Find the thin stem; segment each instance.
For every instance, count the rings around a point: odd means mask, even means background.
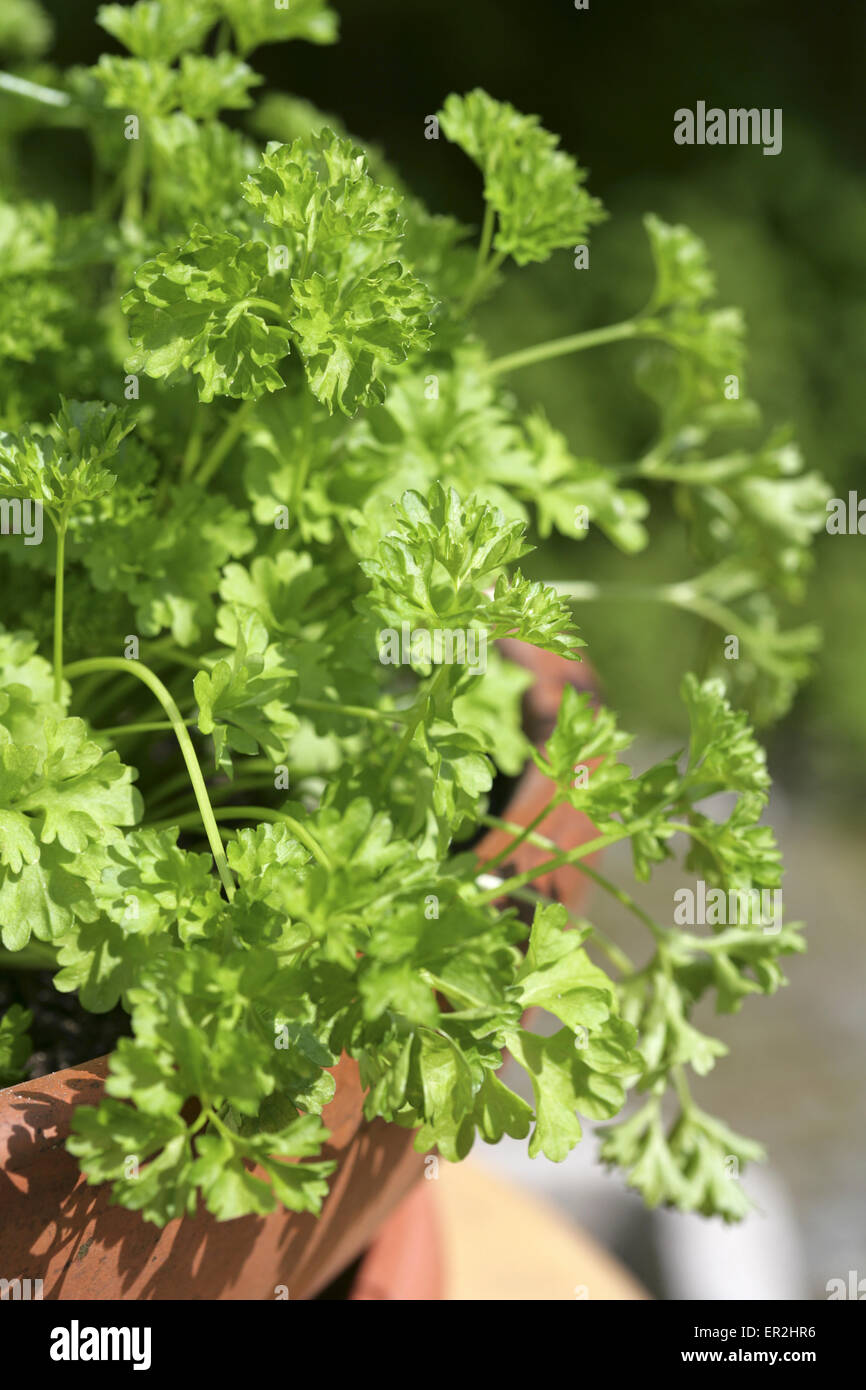
[[[576,866],[577,870],[590,878],[636,915],[657,935],[661,933],[661,929],[654,921],[625,890],[620,888],[605,876],[587,864],[580,863]],[[515,833],[521,828],[514,823],[487,815],[480,817],[482,822]],[[530,842],[549,851],[559,852],[559,846],[549,839],[533,833],[526,835]],[[485,863],[485,873],[495,861],[490,860]],[[512,896],[520,896],[518,891]]]
[[[43,104],[58,107],[64,107],[71,104],[71,98],[67,93],[35,83],[24,78],[5,72],[0,72],[0,89],[34,100]]]
[[[523,887],[539,877],[567,865],[571,865],[625,838],[631,837],[644,827],[645,821],[640,821],[627,826],[617,824],[615,829],[571,850],[561,852],[540,864],[503,881],[495,887],[470,898],[472,905],[479,905],[509,896],[513,889]]]
[[[725,634],[736,633],[759,667],[778,676],[786,676],[789,668],[784,656],[779,657],[778,652],[798,648],[808,634],[806,628],[791,632],[766,632],[747,622],[731,608],[700,591],[704,584],[711,581],[714,569],[694,580],[657,586],[608,583],[599,584],[588,581],[553,581],[552,586],[564,596],[576,601],[602,601],[607,599],[664,603],[703,619],[722,630]],[[809,648],[817,646],[817,635]]]
[[[105,658],[84,659],[69,666],[66,673],[69,678],[104,670],[133,675],[148,687],[164,709],[173,729],[183,756],[218,873],[230,902],[234,894],[234,884],[209,798],[207,788],[198,759],[184,720],[171,693],[155,673],[141,662],[119,658]]]
[[[204,411],[198,406],[194,406],[192,422],[182,461],[182,473],[185,478],[193,473],[197,465],[201,452],[204,421]]]
[[[498,358],[487,364],[484,372],[489,375],[500,375],[518,368],[611,342],[639,336],[641,329],[638,320],[631,319],[619,323],[535,345]]]
[[[501,251],[495,253],[476,273],[468,288],[460,305],[461,311],[465,313],[474,305],[482,291],[499,269],[507,257],[507,253]]]
[[[244,303],[250,306],[260,308],[274,315],[281,320],[285,318],[285,311],[277,304],[273,301],[265,298],[253,296],[245,298]]]
[[[620,601],[674,602],[671,591],[678,586],[655,586],[647,584],[609,582],[599,583],[591,581],[563,581],[555,580],[550,583],[560,594],[575,601],[590,602],[612,599]]]
[[[651,454],[636,464],[625,466],[617,470],[622,475],[638,476],[651,481],[662,481],[685,485],[701,486],[724,481],[747,472],[751,464],[751,456],[743,451],[710,459],[687,461],[676,463],[660,460]]]
[[[122,216],[123,222],[135,225],[141,222],[142,214],[142,193],[146,164],[146,159],[143,140],[139,131],[139,138],[129,142],[130,147],[125,174],[125,191]]]
[[[430,683],[421,693],[409,712],[406,727],[383,773],[381,784],[384,788],[400,764],[410,744],[417,728],[424,716],[438,688],[447,674],[447,666],[440,665]]]
[[[387,711],[314,699],[306,697],[298,697],[293,702],[295,707],[312,709],[340,714],[374,721],[403,722],[410,718],[410,711]]]
[[[671,1074],[682,1112],[686,1115],[693,1113],[696,1108],[686,1078],[683,1065],[676,1065],[671,1070]]]
[[[17,951],[0,948],[0,969],[20,969],[35,970],[53,968],[57,965],[57,956],[56,949],[47,943],[41,943],[32,939],[26,946]]]
[[[577,871],[585,875],[610,894],[631,911],[647,925],[657,939],[662,936],[662,930],[628,893],[588,864],[580,863],[575,866]],[[590,924],[601,945],[613,961],[615,952],[620,957],[615,962],[620,968],[630,973],[634,968],[629,958],[594,925]],[[515,833],[521,828],[515,824],[494,816],[484,815],[479,818],[483,823]],[[545,850],[557,852],[560,847],[546,837],[532,833],[527,836],[530,842]],[[532,889],[519,889],[511,891],[511,896],[519,900],[547,900],[544,895]],[[486,870],[492,861],[484,865]]]
[[[495,210],[490,202],[486,203],[481,236],[479,243],[476,261],[476,278],[483,269],[487,260],[492,243],[495,223]]]
[[[233,446],[242,431],[249,414],[256,404],[255,400],[245,400],[241,406],[235,411],[219,440],[207,455],[196,476],[196,481],[201,485],[207,484]]]
[[[215,659],[204,656],[197,657],[175,647],[170,638],[158,640],[149,645],[149,652],[163,655],[166,661],[193,669],[197,672],[215,664]]]
[[[229,49],[231,41],[231,26],[228,18],[223,18],[218,28],[215,46],[215,56]]]
[[[266,821],[273,823],[285,823],[325,869],[331,873],[333,867],[327,854],[312,834],[290,814],[267,807],[244,805],[212,808],[212,816],[219,821],[244,820]],[[161,829],[176,825],[180,828],[188,828],[195,819],[191,816],[184,815],[180,817],[173,817],[161,822],[151,823],[150,828]]]
[[[484,868],[487,873],[510,856],[519,845],[528,838],[535,842],[532,833],[536,828],[551,812],[555,807],[557,799],[555,795],[531,821],[528,825],[523,828],[515,825],[512,832],[515,836],[514,840],[490,859],[485,861]],[[548,840],[547,845],[551,844]]]
[[[713,846],[712,841],[703,835],[698,828],[684,822],[669,821],[666,825],[666,830],[672,833],[681,832],[700,843],[711,855],[724,877],[725,871],[725,866],[719,858],[717,849]]]
[[[67,520],[63,515],[57,525],[55,589],[53,643],[54,701],[60,702],[62,695],[63,665],[63,624],[65,545]]]

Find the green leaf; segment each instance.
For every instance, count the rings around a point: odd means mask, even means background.
[[[422,1027],[418,1033],[420,1045],[419,1062],[424,1108],[425,1123],[416,1136],[415,1147],[420,1152],[425,1152],[435,1145],[443,1157],[453,1162],[459,1161],[470,1151],[474,1137],[474,1127],[471,1117],[474,1099],[471,1072],[459,1048],[448,1038]]]
[[[524,1139],[528,1135],[532,1121],[532,1111],[529,1105],[505,1086],[494,1073],[485,1072],[484,1080],[476,1098],[473,1116],[480,1135],[487,1143],[496,1143],[506,1134],[513,1138]]]
[[[770,781],[766,766],[766,752],[756,741],[745,713],[733,709],[726,698],[723,683],[717,679],[700,682],[690,673],[684,677],[680,694],[688,710],[691,728],[688,771],[691,793],[695,799],[715,792],[734,790],[762,794],[766,793]]]
[[[415,351],[425,348],[430,335],[431,294],[399,260],[403,225],[401,195],[371,179],[363,152],[328,128],[287,145],[269,144],[257,171],[247,179],[242,192],[249,203],[269,223],[288,253],[287,269],[275,272],[289,279],[293,304],[291,325],[313,394],[329,408],[353,415],[360,405],[376,404],[385,397],[384,373]]]
[[[170,64],[185,50],[198,47],[215,21],[216,16],[211,0],[140,0],[131,6],[116,4],[100,5],[96,17],[97,23],[119,41],[137,57],[146,60],[160,60]]]
[[[25,1066],[33,1048],[28,1032],[33,1019],[32,1012],[17,1004],[12,1004],[0,1018],[0,1089],[14,1084],[23,1079]]]
[[[706,249],[702,241],[685,226],[667,224],[654,214],[647,214],[643,221],[650,241],[656,275],[655,287],[642,319],[642,326],[676,348],[695,354],[701,361],[721,374],[739,374],[742,370],[744,325],[738,309],[709,309],[708,302],[715,296],[715,280],[709,268]]]
[[[541,127],[538,116],[522,114],[508,103],[496,101],[479,88],[464,96],[450,95],[438,117],[448,139],[458,144],[480,169],[484,177],[484,198],[499,218],[493,244],[496,251],[512,256],[519,265],[546,260],[555,249],[584,241],[590,227],[605,217],[600,203],[582,187],[586,175],[569,155],[558,149],[559,139]]]
[[[633,553],[646,548],[649,536],[642,522],[649,510],[648,502],[639,492],[619,487],[614,471],[592,460],[573,456],[562,434],[552,428],[543,416],[535,414],[526,423],[532,449],[533,486],[530,493],[538,509],[539,534],[545,539],[554,528],[567,538],[581,540],[587,536],[590,523],[596,525],[624,552]]]
[[[547,742],[543,756],[533,752],[537,766],[556,782],[560,796],[598,820],[627,805],[628,790],[624,785],[630,776],[629,768],[617,761],[617,754],[631,744],[632,737],[618,729],[615,715],[606,707],[597,708],[588,692],[578,692],[572,685],[566,685],[562,693],[555,727]]]
[[[183,371],[192,371],[200,378],[199,399],[210,402],[216,394],[252,400],[267,391],[278,391],[285,385],[276,365],[290,353],[288,329],[270,323],[250,301],[257,293],[268,272],[268,252],[264,243],[245,243],[231,233],[211,233],[199,225],[184,246],[162,253],[140,267],[135,276],[135,287],[121,301],[129,320],[130,338],[136,350],[127,362],[130,372],[144,371],[148,376],[177,380]]]
[[[203,734],[213,734],[216,762],[224,771],[231,772],[231,751],[253,755],[260,749],[278,762],[284,762],[289,739],[298,727],[298,721],[287,707],[286,701],[291,689],[291,674],[283,665],[276,647],[268,647],[263,651],[248,651],[243,635],[240,631],[230,661],[220,659],[209,672],[199,672],[194,679],[194,691],[199,708],[198,727]]]
[[[336,42],[339,22],[337,13],[323,0],[251,0],[213,0],[219,12],[231,23],[239,50],[245,54],[262,44],[301,39],[318,44],[328,44]]]
[[[52,940],[71,924],[73,915],[92,920],[96,914],[92,894],[83,881],[94,869],[94,852],[120,838],[120,827],[132,825],[140,814],[141,799],[132,785],[133,770],[122,765],[116,753],[106,754],[88,738],[83,720],[75,718],[56,720],[46,713],[38,745],[18,746],[4,726],[0,726],[0,811],[6,833],[0,873],[0,933],[7,950],[22,949],[33,933],[40,940]]]
[[[53,32],[53,21],[36,0],[6,0],[0,18],[0,48],[6,54],[27,59],[38,58],[50,45]]]
[[[422,284],[397,261],[382,266],[347,288],[316,273],[303,282],[292,281],[292,289],[297,309],[291,322],[313,395],[332,411],[336,407],[351,417],[359,407],[381,403],[386,393],[384,377],[388,369],[404,361],[410,353],[424,348],[430,336],[430,316],[434,301]]]
[[[185,53],[182,57],[176,80],[176,103],[188,115],[196,120],[208,120],[224,109],[247,109],[253,105],[249,90],[265,81],[247,65],[225,51],[212,58],[205,55]]]
[[[563,906],[558,904],[536,909],[525,960],[516,977],[519,1001],[523,1009],[539,1005],[554,1014],[574,1032],[581,1028],[594,1030],[604,1024],[617,1009],[614,986],[604,972],[592,963],[583,948],[586,933],[567,930],[568,914]]]
[[[142,496],[114,495],[112,504],[99,512],[97,524],[88,524],[82,558],[95,588],[104,594],[125,594],[134,611],[138,632],[152,637],[167,627],[180,646],[188,646],[215,625],[217,612],[215,597],[222,568],[228,560],[247,554],[256,542],[244,512],[221,496],[192,485],[177,484],[170,512],[158,513],[148,490]],[[120,645],[128,628],[121,627],[116,638]]]
[[[18,434],[0,433],[0,492],[39,500],[54,516],[67,515],[73,508],[105,496],[114,486],[116,475],[101,465],[113,460],[122,440],[134,427],[134,419],[128,410],[94,401],[83,402],[62,400],[61,408],[46,430],[23,429]]]

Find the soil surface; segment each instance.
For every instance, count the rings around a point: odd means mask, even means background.
[[[130,1018],[120,1006],[104,1014],[89,1013],[81,1007],[75,994],[61,994],[52,985],[52,969],[40,970],[0,971],[0,1017],[11,1004],[17,1003],[32,1011],[33,1021],[28,1031],[35,1047],[28,1061],[23,1079],[32,1080],[53,1072],[77,1065],[113,1051],[118,1039],[130,1033]]]

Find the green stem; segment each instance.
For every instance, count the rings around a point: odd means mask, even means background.
[[[517,351],[494,360],[487,364],[485,371],[487,375],[499,375],[522,367],[607,343],[636,337],[640,335],[641,329],[638,320],[631,319],[619,323],[550,341]]]
[[[147,686],[162,706],[172,726],[184,759],[217,870],[229,902],[234,894],[234,885],[200,765],[184,720],[171,693],[159,678],[140,661],[106,657],[81,660],[69,666],[66,673],[68,678],[104,670],[133,675]]]
[[[685,1075],[684,1068],[680,1065],[676,1065],[670,1070],[681,1109],[684,1115],[694,1112],[696,1108]]]
[[[246,400],[235,412],[218,441],[208,454],[196,475],[196,482],[203,486],[211,479],[233,446],[242,431],[249,414],[256,404],[256,400]]]
[[[244,300],[244,304],[254,307],[260,308],[272,314],[282,321],[286,316],[285,310],[281,309],[280,306],[273,301],[261,297],[251,296]]]
[[[146,165],[146,158],[143,139],[139,130],[139,138],[128,142],[130,147],[125,175],[125,191],[122,216],[123,222],[137,226],[142,220],[142,194]]]
[[[578,871],[588,877],[627,908],[648,926],[656,939],[662,935],[662,930],[628,893],[588,864],[581,863],[575,866]],[[635,968],[629,958],[593,925],[592,930],[613,960],[612,951],[619,952],[619,960],[614,962],[629,973]],[[521,828],[514,823],[496,817],[485,815],[479,818],[483,823],[515,833]],[[527,838],[535,845],[548,851],[558,852],[559,847],[546,837],[530,833]],[[546,896],[534,890],[513,889],[511,895],[519,900],[542,899]],[[485,870],[490,866],[486,863]]]
[[[646,584],[610,582],[598,583],[591,581],[557,581],[551,581],[551,586],[564,596],[575,601],[584,602],[603,601],[609,599],[632,602],[673,602],[670,591],[678,586],[655,586]]]
[[[314,699],[306,697],[297,697],[293,703],[294,707],[312,709],[375,721],[398,722],[405,722],[410,716],[410,711],[387,711]]]
[[[621,476],[637,476],[652,481],[661,481],[684,485],[704,486],[738,477],[749,470],[752,460],[750,455],[741,452],[710,459],[674,463],[657,459],[651,454],[637,464],[617,469]]]
[[[798,646],[803,639],[803,629],[792,632],[766,632],[745,621],[735,610],[705,594],[697,588],[712,578],[713,570],[695,580],[656,586],[609,583],[600,584],[589,581],[553,581],[552,586],[564,596],[576,601],[592,602],[606,599],[665,603],[709,622],[727,634],[736,634],[755,662],[761,669],[783,678],[789,674],[789,664],[779,653]]]
[[[496,252],[476,273],[460,304],[460,310],[465,313],[474,305],[482,291],[501,266],[507,257],[507,252]]]
[[[687,823],[670,821],[666,825],[666,830],[672,833],[678,832],[683,833],[703,846],[713,858],[723,878],[726,876],[725,866],[719,858],[717,850],[709,839],[703,835],[698,828]]]
[[[62,516],[57,525],[57,536],[54,613],[53,650],[54,700],[60,702],[62,695],[63,665],[63,629],[64,581],[66,518]]]
[[[475,268],[476,278],[484,268],[488,258],[493,238],[495,222],[495,210],[490,202],[486,203],[481,236],[479,243]]]
[[[185,666],[197,672],[214,664],[216,659],[203,656],[196,657],[174,646],[171,638],[164,638],[149,644],[149,652],[158,654],[164,657],[166,661]]]
[[[555,795],[531,821],[528,825],[521,829],[518,825],[514,825],[512,832],[515,836],[512,842],[490,859],[485,861],[484,868],[487,873],[510,856],[519,845],[528,838],[534,843],[538,842],[532,833],[536,828],[553,810],[558,799]],[[553,842],[547,841],[548,846]],[[499,823],[505,825],[504,821]]]
[[[56,967],[57,961],[56,949],[46,943],[41,943],[31,939],[28,945],[17,951],[13,951],[0,948],[0,969],[21,969],[34,970],[52,968]]]
[[[503,881],[495,887],[471,897],[471,905],[480,905],[508,896],[513,889],[524,887],[535,879],[566,865],[571,865],[625,838],[631,837],[644,827],[645,821],[638,821],[629,826],[618,825],[612,830],[568,851],[563,851],[538,865]]]
[[[266,807],[245,805],[212,808],[212,816],[219,821],[246,820],[263,821],[274,823],[285,823],[292,831],[300,842],[306,846],[317,860],[328,872],[332,872],[333,867],[325,851],[312,834],[299,822],[287,813]],[[160,829],[176,826],[182,829],[193,828],[197,821],[193,815],[185,815],[150,824],[151,829]]]
[[[192,422],[182,461],[182,476],[187,477],[193,473],[197,465],[201,452],[204,421],[204,411],[197,404],[193,409]]]
[[[424,717],[436,692],[446,676],[449,668],[441,664],[430,682],[408,712],[408,721],[402,736],[385,768],[380,785],[385,788],[402,761],[418,726]]]
[[[24,78],[5,72],[0,72],[0,89],[34,100],[43,104],[58,107],[64,107],[71,104],[71,98],[67,93],[32,82]]]

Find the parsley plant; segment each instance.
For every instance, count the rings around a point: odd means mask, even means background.
[[[690,1020],[704,995],[725,1012],[782,984],[781,957],[802,948],[798,928],[724,927],[701,934],[659,923],[586,859],[601,847],[629,840],[638,882],[685,842],[686,867],[722,889],[775,889],[782,873],[772,831],[761,822],[769,778],[742,703],[764,718],[781,713],[807,669],[813,630],[784,626],[781,605],[799,595],[826,494],[784,431],[761,436],[751,402],[725,400],[724,379],[742,372],[743,328],[737,311],[717,308],[704,246],[687,228],[645,219],[657,277],[650,301],[628,321],[495,356],[475,330],[474,312],[507,270],[572,252],[605,217],[580,168],[539,121],[480,91],[448,97],[426,157],[472,159],[484,181],[481,234],[426,210],[386,161],[298,99],[256,95],[255,49],[266,42],[335,40],[338,18],[322,0],[150,0],[100,7],[97,21],[126,51],[62,73],[41,59],[48,26],[33,0],[6,0],[0,34],[13,70],[0,75],[0,349],[3,359],[0,453],[4,627],[0,628],[0,927],[5,968],[51,965],[56,986],[98,1013],[122,1001],[133,1031],[116,1046],[102,1103],[77,1110],[70,1147],[90,1182],[111,1182],[115,1199],[159,1225],[204,1203],[220,1219],[285,1207],[317,1212],[328,1189],[321,1111],[335,1090],[330,1069],[343,1051],[359,1061],[369,1115],[417,1130],[417,1149],[461,1160],[477,1139],[527,1138],[530,1153],[561,1162],[581,1137],[581,1117],[612,1122],[634,1091],[637,1104],[605,1132],[603,1153],[648,1200],[738,1219],[748,1204],[726,1161],[758,1157],[760,1148],[699,1108],[689,1087],[726,1049]],[[487,826],[494,775],[517,774],[531,751],[519,719],[526,677],[494,648],[507,635],[577,661],[576,608],[606,597],[676,604],[742,642],[736,686],[683,673],[689,746],[636,776],[620,758],[630,738],[570,687],[539,765],[550,780],[552,805],[570,802],[598,827],[593,842],[562,853],[533,828],[506,827],[550,850],[544,864],[489,888],[464,842]],[[658,437],[643,458],[618,466],[582,457],[543,415],[518,410],[506,382],[525,364],[628,339],[643,343],[640,378],[658,406]],[[650,506],[671,492],[694,554],[693,572],[663,589],[604,592],[587,576],[557,587],[526,578],[519,567],[532,534],[570,536],[581,575],[576,508],[627,557],[649,543]],[[532,890],[533,880],[555,864],[577,865],[642,919],[649,947],[642,963]],[[28,194],[22,135],[67,130],[90,141],[93,207],[77,212]],[[486,670],[414,656],[403,669],[378,660],[378,633],[404,627],[489,638]],[[13,1008],[0,1023],[0,1084],[15,1080],[27,1056],[27,1013]],[[46,543],[26,546],[12,524],[25,502],[41,504]],[[506,1048],[529,1076],[532,1107],[498,1078]],[[528,1006],[548,1009],[560,1026],[549,1036],[522,1027]],[[535,901],[531,930],[501,897]],[[724,819],[705,810],[716,792],[733,796]]]

